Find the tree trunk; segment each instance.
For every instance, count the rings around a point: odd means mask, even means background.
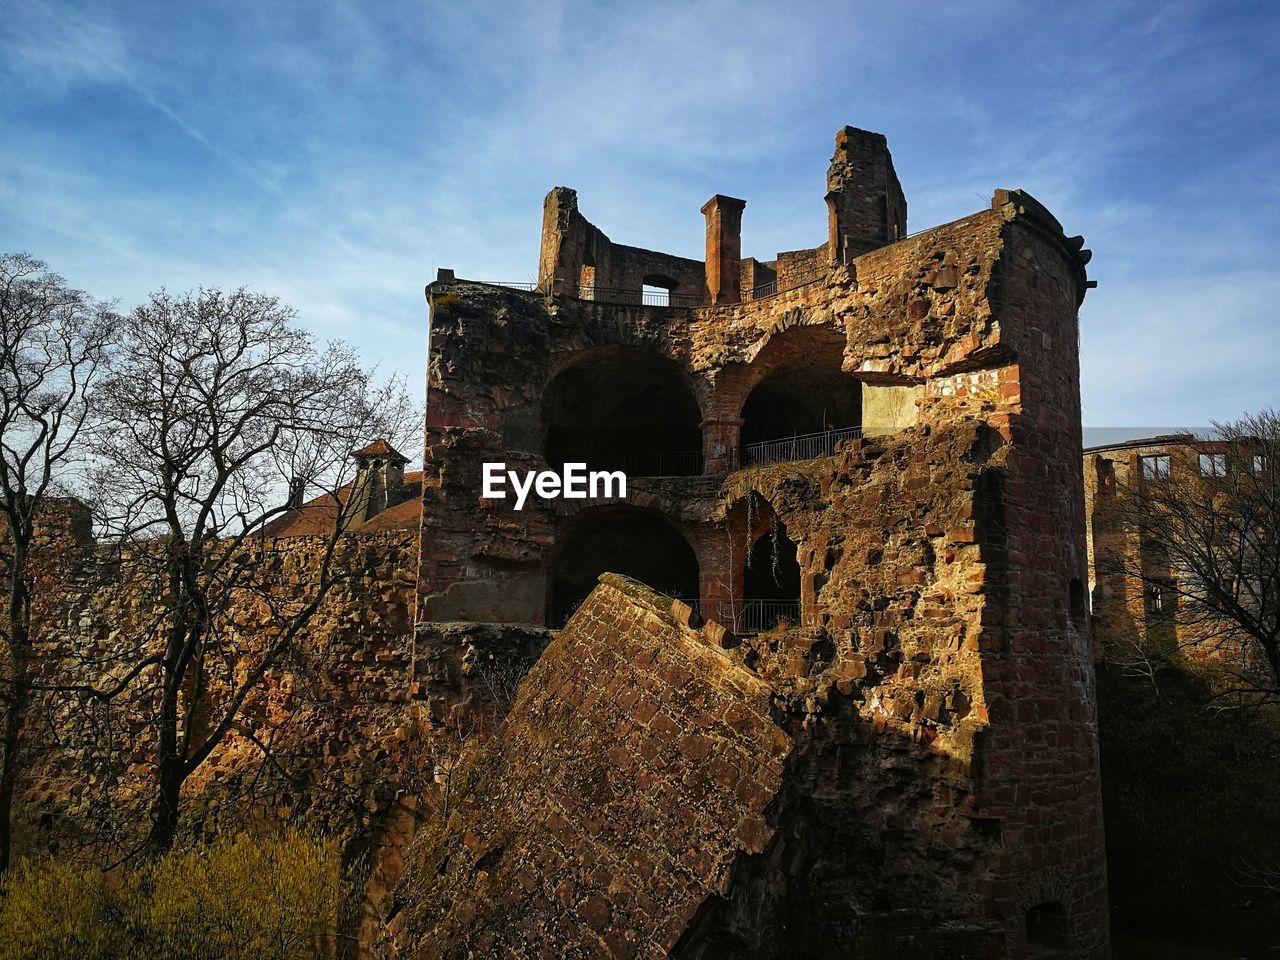
[[[152,805],[152,824],[146,846],[150,856],[157,857],[168,851],[176,838],[178,826],[180,794],[184,779],[185,762],[179,751],[179,745],[176,685],[166,676],[158,726],[156,793]]]
[[[30,633],[30,600],[28,578],[29,554],[20,532],[15,541],[10,572],[10,585],[7,615],[8,619],[10,674],[5,700],[2,751],[0,758],[0,874],[8,871],[12,854],[12,813],[19,766],[20,736],[29,695]]]
[[[158,708],[156,732],[157,752],[155,793],[152,803],[152,825],[146,844],[148,855],[154,858],[162,855],[170,849],[177,835],[181,789],[186,776],[185,740],[182,736],[179,714],[179,705],[191,638],[190,626],[185,620],[186,597],[180,589],[181,575],[179,571],[171,571],[172,610],[175,621],[169,629],[162,671],[161,701]]]

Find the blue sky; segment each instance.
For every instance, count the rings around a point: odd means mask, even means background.
[[[577,187],[583,212],[617,241],[702,258],[701,203],[716,192],[747,198],[743,252],[763,258],[825,238],[824,176],[836,129],[846,123],[887,133],[915,231],[984,208],[994,187],[1026,188],[1096,251],[1090,274],[1099,280],[1081,315],[1085,425],[1140,430],[1201,425],[1279,402],[1280,282],[1275,253],[1280,224],[1280,4],[1269,2],[696,3],[661,3],[191,2],[6,0],[0,22],[0,250],[28,249],[78,285],[128,308],[153,289],[242,284],[281,295],[322,338],[342,337],[420,389],[425,351],[424,285],[441,265],[474,279],[525,280],[535,277],[542,197],[554,184]]]

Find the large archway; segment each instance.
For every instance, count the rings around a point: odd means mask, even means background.
[[[584,462],[592,469],[621,470],[632,476],[688,476],[702,473],[701,410],[678,365],[666,358],[638,349],[611,348],[588,352],[549,381],[543,395],[542,416],[545,459],[552,468],[558,469],[566,462]]]
[[[620,505],[588,510],[574,517],[558,539],[547,581],[548,587],[546,623],[553,628],[561,627],[594,588],[601,573],[612,572],[631,577],[666,595],[694,601],[699,597],[699,564],[693,549],[683,535],[658,513],[640,508]]]
[[[837,331],[818,327],[799,327],[775,337],[752,362],[751,367],[758,367],[758,378],[742,404],[741,415],[742,465],[831,455],[837,442],[857,435],[861,419],[860,383],[842,370],[845,337]]]

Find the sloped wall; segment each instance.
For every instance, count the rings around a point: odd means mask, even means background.
[[[772,717],[769,686],[728,652],[671,616],[671,602],[623,578],[607,575],[534,667],[495,742],[476,759],[454,813],[424,831],[415,843],[403,896],[402,939],[412,957],[479,956],[666,956],[709,893],[727,888],[738,856],[763,851],[772,834],[768,807],[779,788],[792,741]]]

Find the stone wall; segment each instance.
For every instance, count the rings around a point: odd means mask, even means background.
[[[700,304],[706,298],[705,262],[614,243],[600,230],[578,212],[576,191],[557,187],[550,192],[545,201],[539,272],[539,290],[574,295],[581,287],[594,288],[593,299],[618,300],[618,293],[629,294],[639,303],[642,285],[649,284],[671,288],[675,294]]]
[[[184,831],[211,829],[224,816],[274,823],[300,822],[338,834],[358,848],[377,843],[382,819],[407,790],[386,767],[394,750],[413,737],[418,726],[411,695],[414,660],[412,613],[418,547],[416,531],[345,535],[333,554],[338,580],[299,640],[244,705],[240,731],[231,734],[187,783]],[[42,694],[27,736],[37,748],[34,766],[22,780],[22,817],[31,827],[30,843],[46,847],[115,838],[126,842],[131,832],[142,828],[155,774],[151,759],[154,731],[149,722],[154,687],[148,673],[108,707],[71,691]],[[41,678],[50,685],[89,683],[101,688],[126,669],[157,641],[157,619],[162,613],[152,548],[119,558],[83,540],[71,576],[54,585],[62,591],[42,637]],[[228,692],[227,677],[243,677],[279,629],[273,604],[295,604],[313,591],[325,538],[251,540],[239,556],[237,567],[248,574],[218,619],[218,637],[208,645],[203,682],[215,707]],[[194,718],[197,732],[212,714],[204,710]],[[264,761],[259,744],[271,747],[272,761]]]
[[[810,249],[780,252],[774,262],[777,287],[780,291],[807,284],[819,279],[829,267],[829,248],[824,245]]]

